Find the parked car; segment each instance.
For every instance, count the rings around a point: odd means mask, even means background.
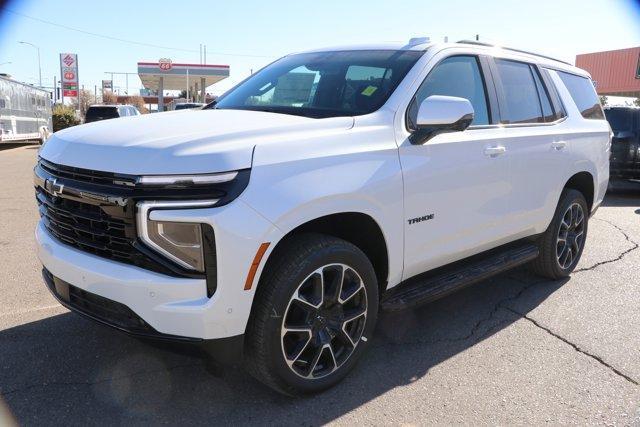
[[[87,110],[85,117],[85,123],[89,123],[108,119],[131,116],[137,116],[141,114],[137,108],[131,105],[92,105]]]
[[[190,102],[187,102],[183,103],[177,103],[175,106],[174,110],[193,109],[195,109],[203,107],[206,104],[202,103]]]
[[[43,148],[34,174],[41,217],[36,232],[38,253],[48,287],[61,304],[92,319],[136,336],[210,345],[219,359],[241,360],[255,377],[277,390],[290,395],[320,392],[344,378],[369,346],[380,310],[401,310],[423,304],[515,266],[530,264],[535,273],[549,279],[567,278],[574,269],[585,247],[589,218],[602,203],[609,176],[610,130],[588,74],[572,65],[540,55],[473,42],[442,44],[415,39],[405,44],[318,50],[287,56],[263,68],[201,111],[148,115],[136,120],[113,121],[57,132]]]
[[[627,180],[631,179],[640,180],[640,108],[634,107],[607,107],[604,111],[613,133],[610,163],[610,171],[612,180],[614,178]]]

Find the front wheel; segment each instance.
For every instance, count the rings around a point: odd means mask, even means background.
[[[346,376],[362,354],[375,327],[378,309],[378,287],[375,273],[370,261],[362,251],[350,243],[330,236],[315,234],[306,234],[294,238],[278,251],[276,264],[270,265],[259,285],[247,333],[247,368],[256,378],[280,392],[291,395],[315,393],[334,385]]]
[[[588,206],[582,193],[572,189],[565,189],[562,193],[552,221],[548,228],[541,237],[539,243],[540,255],[532,264],[534,272],[541,276],[556,280],[566,277],[573,271],[578,263],[583,251],[587,235],[588,225]]]

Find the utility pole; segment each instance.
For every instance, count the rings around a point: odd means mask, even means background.
[[[115,94],[115,86],[114,81],[113,79],[114,75],[125,75],[126,77],[126,91],[127,95],[129,95],[129,91],[128,78],[129,75],[137,75],[137,73],[119,72],[103,72],[111,76],[112,86],[112,90]]]
[[[40,55],[40,51],[39,47],[29,42],[23,41],[19,41],[20,44],[24,44],[29,45],[33,47],[37,50],[38,67],[39,77],[39,87],[42,87],[42,83],[41,66]]]
[[[189,71],[187,67],[186,74],[186,83],[187,81],[186,94],[187,102],[190,102],[189,93]]]

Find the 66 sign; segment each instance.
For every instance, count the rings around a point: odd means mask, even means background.
[[[158,66],[160,70],[165,71],[171,70],[172,66],[172,64],[171,59],[167,58],[161,58],[160,60],[159,58]]]
[[[71,81],[75,81],[75,73],[71,72],[72,71],[69,71],[65,72],[63,77],[65,81],[66,80]]]

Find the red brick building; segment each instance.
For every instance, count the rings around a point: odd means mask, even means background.
[[[589,72],[596,83],[596,88],[599,95],[634,97],[640,97],[640,47],[576,55],[576,66]]]

